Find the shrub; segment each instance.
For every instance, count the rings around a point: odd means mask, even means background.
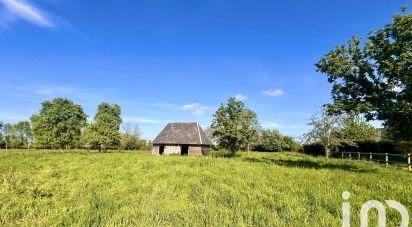
[[[316,143],[312,144],[307,144],[303,146],[303,151],[305,154],[317,156],[323,156],[325,155],[325,151],[324,147],[320,144],[319,143]]]
[[[346,145],[342,146],[342,145],[338,147],[339,152],[353,152],[372,153],[384,153],[397,154],[401,154],[406,153],[405,148],[401,146],[400,146],[398,142],[388,141],[359,141],[354,144],[355,145],[349,146]]]
[[[398,142],[395,147],[395,151],[399,153],[412,153],[412,141],[401,141],[403,142]]]
[[[209,153],[210,156],[213,157],[217,158],[221,157],[226,158],[230,158],[235,156],[232,152],[226,149],[222,149],[218,150],[214,150]]]

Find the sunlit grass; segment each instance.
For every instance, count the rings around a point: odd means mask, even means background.
[[[412,206],[412,173],[400,168],[387,168],[363,161],[329,160],[291,153],[244,153],[239,157],[231,159],[204,157],[152,157],[149,152],[119,153],[107,153],[22,151],[0,151],[0,225],[88,225],[189,226],[248,226],[253,225],[276,226],[341,226],[342,191],[351,191],[352,221],[354,226],[359,226],[359,211],[362,204],[371,199],[382,201],[390,199],[399,201],[411,210]],[[389,226],[399,226],[400,217],[397,213],[388,209]]]

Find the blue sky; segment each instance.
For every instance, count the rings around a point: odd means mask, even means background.
[[[400,11],[401,6],[412,1],[365,0],[361,1],[348,0],[278,1],[243,0],[125,0],[121,1],[67,0],[0,0],[0,121],[15,122],[27,119],[39,110],[41,102],[58,96],[69,98],[83,106],[91,121],[99,102],[104,101],[121,105],[125,122],[138,123],[145,139],[152,139],[168,122],[197,121],[204,127],[208,126],[217,107],[231,96],[236,96],[257,112],[261,124],[267,128],[276,128],[287,135],[298,136],[307,131],[306,121],[321,105],[330,101],[330,86],[323,75],[316,72],[314,65],[322,56],[338,44],[343,44],[354,34],[365,36],[371,30],[379,28],[391,21],[391,15]]]

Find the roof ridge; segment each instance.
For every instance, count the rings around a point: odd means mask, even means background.
[[[202,139],[201,132],[200,131],[200,127],[198,122],[196,122],[199,136],[200,141],[200,145],[202,145],[203,144]]]

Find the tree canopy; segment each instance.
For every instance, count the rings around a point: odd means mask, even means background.
[[[89,146],[98,148],[100,150],[106,150],[107,148],[119,145],[121,140],[120,126],[122,122],[121,113],[121,107],[115,104],[111,105],[103,101],[99,106],[96,114],[94,118],[94,122],[90,124],[88,128],[85,130],[83,138],[84,143],[88,144]]]
[[[33,141],[33,137],[32,130],[30,124],[30,122],[26,121],[22,121],[15,124],[6,124],[7,134],[7,143],[9,147],[14,148],[26,148],[30,146]]]
[[[82,129],[86,126],[86,122],[87,116],[80,105],[74,103],[70,100],[62,98],[56,98],[52,100],[43,102],[39,113],[31,116],[32,129],[35,139],[35,143],[41,146],[46,146],[57,147],[61,149],[66,148],[69,146],[75,146],[78,142],[80,138]]]
[[[247,108],[243,102],[232,97],[228,101],[226,105],[222,104],[214,115],[214,118],[212,122],[211,128],[213,132],[213,136],[221,147],[227,149],[232,152],[232,154],[243,148],[245,148],[252,142],[256,139],[259,126],[256,113],[251,110],[252,109]]]
[[[352,114],[343,117],[341,121],[341,127],[337,132],[337,136],[341,142],[354,143],[352,142],[359,141],[373,141],[377,139],[378,133],[377,129],[375,128],[367,122],[360,117]]]
[[[322,108],[322,112],[313,116],[309,121],[308,125],[312,126],[311,130],[303,136],[307,143],[317,143],[323,147],[327,158],[330,156],[332,150],[342,144],[352,145],[350,146],[356,145],[356,142],[365,141],[373,141],[377,139],[377,131],[374,127],[357,115],[353,114],[334,115],[328,112],[327,108]]]
[[[394,139],[412,139],[412,94],[412,14],[406,15],[404,7],[403,12],[394,16],[392,23],[370,33],[366,42],[362,42],[361,37],[354,37],[345,45],[339,46],[324,56],[316,65],[318,71],[327,75],[329,82],[333,84],[332,95],[334,102],[329,108],[331,112],[338,113],[355,111],[364,114],[367,120],[374,120],[376,119],[384,121]]]

